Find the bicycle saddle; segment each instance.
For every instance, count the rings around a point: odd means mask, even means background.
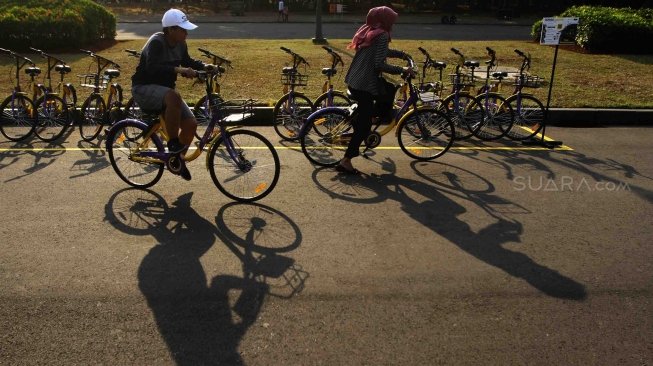
[[[447,65],[446,63],[439,61],[437,61],[432,63],[432,66],[437,69],[445,69]]]
[[[506,72],[493,72],[491,76],[496,79],[503,78],[508,76],[508,73]]]
[[[337,73],[337,70],[333,68],[323,68],[322,70],[322,74],[326,76],[332,77],[333,76]]]
[[[31,76],[39,75],[41,73],[41,69],[37,67],[28,67],[25,69],[25,73]]]
[[[72,71],[71,67],[67,65],[56,65],[55,67],[55,71],[64,74],[68,73]]]
[[[107,69],[104,73],[104,75],[108,76],[112,78],[116,78],[120,76],[120,71],[116,69]]]
[[[295,68],[291,67],[285,67],[282,69],[282,73],[285,74],[290,74],[295,73],[297,72]]]
[[[464,64],[464,66],[468,67],[475,68],[479,67],[480,64],[479,61],[465,61]]]

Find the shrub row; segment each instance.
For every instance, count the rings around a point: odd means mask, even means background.
[[[100,40],[115,39],[116,22],[115,15],[91,0],[0,0],[0,46],[7,48],[22,51],[32,47],[49,49],[68,48],[78,48]]]
[[[578,33],[576,37],[576,43],[583,48],[593,53],[617,53],[640,54],[653,54],[653,42],[649,41],[653,38],[653,9],[648,8],[644,9],[619,8],[587,6],[574,6],[564,11],[560,17],[579,17]],[[539,39],[542,23],[541,19],[533,25],[531,33],[534,39]]]

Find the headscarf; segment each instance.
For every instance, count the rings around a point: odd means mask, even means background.
[[[366,23],[358,29],[347,48],[358,50],[370,46],[373,40],[378,36],[386,32],[389,36],[393,26],[398,16],[396,12],[390,8],[385,6],[381,6],[370,9],[367,15]]]

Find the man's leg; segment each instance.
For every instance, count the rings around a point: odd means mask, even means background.
[[[179,135],[179,131],[181,123],[181,110],[183,101],[181,97],[177,91],[171,89],[166,93],[164,98],[165,110],[164,116],[165,120],[166,128],[170,141],[178,139]]]

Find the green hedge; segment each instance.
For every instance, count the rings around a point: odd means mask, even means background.
[[[30,47],[42,48],[47,50],[63,48],[79,48],[97,41],[115,38],[116,20],[114,15],[103,7],[90,0],[0,0],[0,46],[18,51],[26,50]]]
[[[585,6],[574,6],[564,11],[560,17],[579,17],[578,33],[576,39],[576,43],[583,48],[594,53],[617,53],[640,54],[653,54],[653,13],[653,9],[640,9]],[[540,30],[542,25],[541,19],[532,26],[531,34],[535,40],[539,39]]]

